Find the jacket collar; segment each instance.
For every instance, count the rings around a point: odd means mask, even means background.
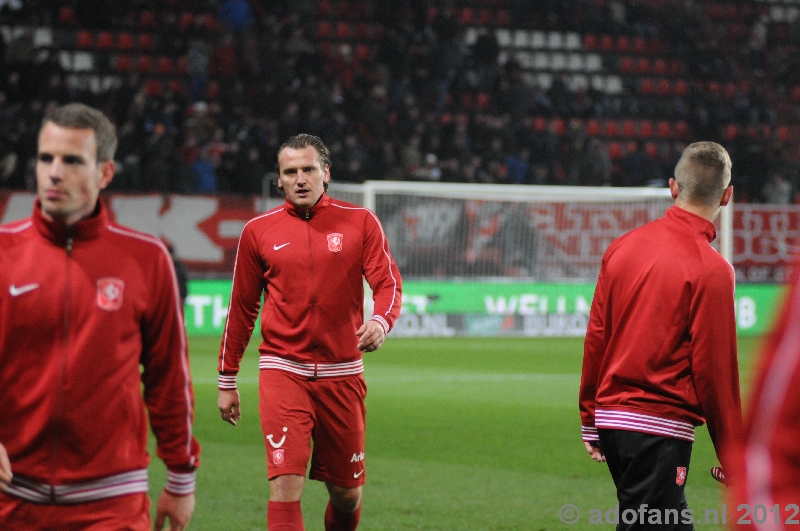
[[[676,206],[672,206],[666,211],[665,218],[683,230],[691,233],[697,237],[706,239],[710,244],[716,237],[716,228],[714,223],[703,217]]]
[[[323,209],[331,204],[331,198],[325,193],[323,193],[319,200],[310,209],[297,207],[286,198],[286,211],[292,216],[302,219],[310,219],[319,213]]]
[[[33,222],[38,231],[47,239],[58,245],[63,245],[69,236],[75,241],[96,239],[109,223],[108,212],[101,198],[98,198],[98,202],[92,215],[79,221],[69,228],[62,223],[46,218],[42,212],[40,199],[36,199],[33,211]]]

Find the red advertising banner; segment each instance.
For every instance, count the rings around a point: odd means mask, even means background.
[[[545,278],[554,271],[561,271],[558,276],[595,279],[604,248],[617,236],[662,215],[664,206],[625,207],[618,204],[544,203],[526,205],[473,201],[436,201],[385,208],[377,206],[397,262],[410,278],[433,276],[440,270],[446,276],[497,276],[519,276]],[[143,194],[103,194],[115,221],[158,237],[173,246],[194,276],[227,277],[231,275],[239,236],[245,223],[260,213],[283,203],[283,199],[263,200],[259,197]],[[734,208],[734,264],[739,282],[783,282],[790,272],[794,254],[800,247],[800,205],[736,204]],[[35,195],[29,192],[0,192],[0,224],[30,216]],[[473,264],[493,262],[497,267],[476,271]],[[438,267],[445,262],[453,272]]]

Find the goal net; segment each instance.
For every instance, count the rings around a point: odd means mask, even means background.
[[[673,203],[668,188],[626,188],[411,182],[368,181],[362,184],[331,183],[329,193],[332,197],[365,206],[373,210],[381,220],[395,259],[406,279],[506,279],[551,282],[596,281],[602,257],[609,244],[620,235],[662,216]],[[714,244],[730,262],[732,253],[732,206],[727,206],[717,221],[718,237]]]

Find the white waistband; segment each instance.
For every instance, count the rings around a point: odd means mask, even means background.
[[[321,378],[354,375],[363,373],[363,360],[341,363],[301,363],[270,355],[261,355],[259,362],[259,369],[276,369],[285,371],[307,377],[316,377]]]
[[[7,488],[7,494],[35,503],[45,504],[64,505],[74,504],[100,500],[127,494],[148,492],[148,473],[147,468],[105,477],[99,480],[65,485],[51,485],[28,480],[15,475],[11,483]]]

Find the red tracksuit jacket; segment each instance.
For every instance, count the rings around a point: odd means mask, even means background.
[[[240,238],[234,270],[231,298],[219,359],[219,389],[235,389],[240,362],[253,330],[263,291],[264,299],[261,321],[260,368],[285,370],[308,378],[346,376],[363,372],[362,354],[357,348],[356,330],[364,323],[364,277],[373,291],[374,311],[371,319],[379,322],[388,333],[401,309],[401,278],[377,216],[366,208],[332,199],[324,195],[309,211],[297,209],[289,202],[249,221]]]
[[[593,300],[585,343],[580,399],[583,437],[585,441],[597,440],[597,428],[629,430],[694,441],[694,427],[706,422],[718,456],[722,462],[725,444],[741,433],[741,415],[734,307],[734,269],[709,244],[716,236],[714,224],[701,217],[673,205],[664,216],[615,240],[605,253]]]
[[[193,402],[181,302],[170,254],[158,239],[110,222],[101,201],[94,216],[77,223],[68,234],[64,226],[44,219],[37,200],[33,217],[0,227],[0,441],[8,449],[14,478],[10,494],[38,503],[70,504],[147,491],[148,441],[148,417],[157,439],[157,452],[168,467],[168,490],[176,495],[194,492],[194,470],[198,466],[199,446],[192,434]]]
[[[797,507],[800,502],[800,273],[800,260],[795,265],[795,274],[775,327],[766,340],[759,359],[748,403],[744,437],[734,445],[735,465],[731,473],[734,485],[730,499],[732,507],[737,508],[736,517],[737,529],[759,530],[764,529],[776,530],[795,529],[800,518]],[[754,509],[760,504],[766,509],[761,514]],[[747,509],[740,505],[747,504]]]

